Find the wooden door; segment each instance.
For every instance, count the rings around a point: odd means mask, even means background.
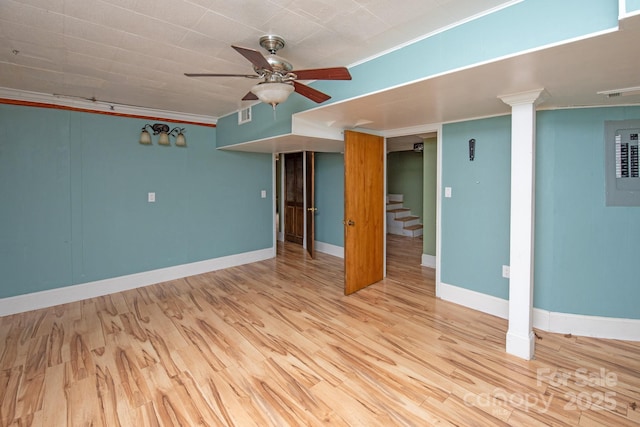
[[[383,279],[384,267],[384,142],[382,137],[351,131],[345,131],[345,149],[344,153],[345,173],[345,223],[344,227],[345,245],[345,283],[344,294],[348,295]]]
[[[299,244],[303,244],[304,232],[304,222],[303,175],[303,160],[302,153],[291,153],[285,155],[285,198],[284,202],[285,208],[285,240]]]
[[[307,247],[307,251],[312,259],[314,256],[315,232],[315,214],[317,210],[315,206],[315,196],[314,192],[315,178],[315,170],[314,172],[315,164],[315,156],[314,152],[305,152],[306,168],[305,184],[306,194],[305,198],[307,207],[306,218],[306,233],[305,235]]]

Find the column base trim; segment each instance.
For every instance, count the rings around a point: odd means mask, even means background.
[[[535,350],[535,335],[532,330],[528,336],[522,336],[511,332],[507,332],[506,339],[506,352],[508,353],[526,360],[530,360],[533,358]]]

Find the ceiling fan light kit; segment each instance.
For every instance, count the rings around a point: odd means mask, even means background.
[[[255,85],[251,90],[252,93],[256,95],[261,102],[271,105],[275,110],[275,106],[285,101],[294,90],[294,86],[289,83],[282,83],[274,82],[270,83],[266,82],[262,82]]]
[[[282,37],[274,35],[264,35],[259,40],[259,45],[268,51],[269,55],[265,56],[257,50],[236,46],[231,47],[251,62],[256,75],[238,74],[198,73],[184,73],[189,77],[240,77],[256,79],[262,79],[262,81],[251,88],[250,92],[245,95],[241,100],[257,100],[270,105],[275,109],[276,105],[285,101],[293,91],[317,103],[325,102],[330,96],[296,80],[351,80],[351,75],[346,67],[321,68],[317,69],[297,70],[285,59],[276,55],[276,52],[285,46],[285,42]]]

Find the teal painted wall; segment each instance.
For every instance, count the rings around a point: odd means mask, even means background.
[[[315,225],[316,241],[318,241],[342,247],[344,246],[344,231],[342,222],[344,218],[344,158],[343,154],[337,153],[323,153],[317,152],[315,155],[315,204],[318,209],[315,219]]]
[[[640,319],[640,282],[637,266],[638,243],[640,239],[640,207],[605,207],[604,160],[604,120],[640,119],[640,107],[620,107],[546,111],[537,114],[535,258],[534,307],[556,312],[609,317]],[[509,116],[443,125],[443,146],[442,185],[452,187],[452,198],[442,198],[442,237],[441,276],[443,282],[508,300],[508,280],[501,278],[501,265],[509,263],[510,121]],[[475,162],[469,162],[467,141],[473,136],[477,141]]]
[[[317,104],[293,92],[285,103],[277,106],[275,110],[269,105],[263,104],[259,104],[252,106],[252,121],[238,125],[237,113],[235,113],[222,117],[217,121],[217,147],[223,147],[233,145],[244,142],[257,140],[282,135],[290,134],[292,130],[291,117],[293,113],[311,108]]]
[[[638,268],[638,250],[640,243],[640,207],[605,207],[604,120],[640,119],[640,107],[622,108],[598,108],[539,112],[537,119],[537,146],[536,231],[535,306],[557,312],[613,317],[640,319],[640,274]]]
[[[392,152],[387,155],[387,194],[403,194],[403,206],[411,209],[412,214],[420,217],[422,222],[423,212],[423,156],[421,152],[407,151],[402,151],[398,152]]]
[[[432,256],[436,256],[437,208],[437,138],[424,139],[423,162],[423,234],[423,253]]]
[[[442,282],[501,298],[508,299],[508,280],[501,277],[502,265],[509,265],[510,181],[510,157],[511,123],[510,116],[443,125],[442,133],[442,171],[441,232],[441,278]],[[469,160],[468,143],[470,138],[476,138],[476,153],[474,162]],[[452,198],[444,198],[444,187],[452,187]]]
[[[152,146],[143,146],[137,143],[143,120],[49,109],[0,105],[0,125],[5,131],[0,143],[0,269],[3,273],[3,281],[0,285],[0,297],[12,296],[272,247],[273,229],[271,155],[216,151],[216,132],[214,128],[186,125],[187,148]],[[156,192],[156,203],[147,203],[147,192]],[[262,188],[270,194],[266,200],[259,197]]]
[[[626,12],[628,13],[632,13],[636,12],[640,10],[640,0],[626,0]]]
[[[23,107],[12,107],[0,105],[0,125],[4,133],[0,141],[0,269],[2,276],[0,283],[0,297],[32,292],[72,283],[72,230],[71,213],[72,204],[70,185],[72,172],[71,167],[68,118],[68,112],[52,110],[34,110]],[[36,112],[31,120],[24,120],[28,112]]]

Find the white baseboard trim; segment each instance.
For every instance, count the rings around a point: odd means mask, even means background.
[[[439,289],[441,298],[448,301],[505,319],[508,319],[508,301],[503,299],[464,288],[444,283],[440,283]]]
[[[231,267],[269,259],[276,256],[276,249],[274,247],[259,250],[170,267],[102,280],[67,286],[60,288],[0,299],[0,316],[4,316],[81,300],[133,289],[158,283]]]
[[[435,256],[426,254],[422,254],[421,265],[425,267],[434,268],[436,268],[437,264]]]
[[[334,245],[319,241],[315,241],[315,249],[316,251],[335,256],[340,258],[344,258],[344,247]]]
[[[534,327],[546,331],[558,333],[592,337],[634,341],[640,341],[640,319],[611,318],[607,317],[580,315],[565,313],[552,312],[542,309],[534,308],[533,317]]]
[[[568,334],[598,338],[640,341],[640,319],[630,319],[552,312],[534,307],[533,312],[533,327],[547,332]],[[508,300],[500,298],[444,283],[439,283],[439,295],[442,299],[502,318],[508,319]]]

